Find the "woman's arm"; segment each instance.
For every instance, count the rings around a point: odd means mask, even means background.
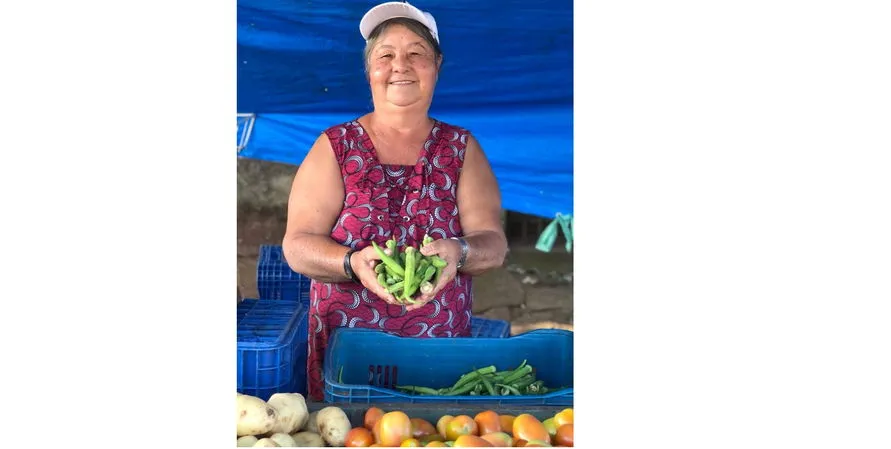
[[[344,259],[350,248],[337,243],[330,238],[331,231],[342,210],[345,192],[341,171],[326,135],[320,135],[295,174],[289,199],[287,225],[283,241],[284,257],[292,270],[321,282],[340,282],[353,281],[347,275],[344,268]],[[350,265],[359,282],[372,293],[384,301],[394,305],[398,304],[394,296],[378,283],[374,267],[380,258],[371,245],[351,254]]]
[[[477,275],[502,265],[508,251],[507,241],[501,220],[501,197],[496,178],[486,157],[477,140],[471,135],[468,136],[464,163],[457,189],[457,200],[460,219],[465,239],[469,247],[465,264],[460,271],[473,275]]]
[[[341,282],[349,280],[344,271],[343,260],[348,248],[333,241],[330,237],[330,233],[342,209],[344,198],[344,189],[340,168],[327,137],[323,133],[316,141],[299,167],[292,184],[288,205],[287,224],[283,240],[283,248],[284,256],[292,270],[322,282]]]

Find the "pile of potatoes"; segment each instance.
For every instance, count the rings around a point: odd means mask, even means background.
[[[347,433],[351,430],[351,424],[345,412],[337,407],[330,406],[309,414],[304,397],[298,393],[275,393],[266,401],[254,396],[237,393],[236,419],[237,423],[237,447],[343,447]]]

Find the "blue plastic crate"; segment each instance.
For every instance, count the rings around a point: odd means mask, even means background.
[[[299,300],[308,305],[311,279],[292,270],[284,258],[282,247],[278,245],[261,245],[257,266],[257,286],[260,299],[279,300]]]
[[[308,327],[307,306],[299,301],[245,299],[237,306],[237,391],[267,400],[273,393],[282,392],[307,394],[306,369]]]
[[[472,316],[471,321],[471,337],[504,338],[509,337],[511,328],[510,323],[502,320],[482,318],[483,317]]]
[[[556,329],[541,329],[506,338],[420,338],[400,337],[372,329],[340,328],[333,332],[326,350],[324,366],[325,402],[332,403],[478,403],[572,406],[573,401],[573,335],[571,331]],[[550,388],[565,388],[545,395],[501,396],[427,396],[411,395],[392,389],[393,385],[415,385],[439,389],[453,385],[461,375],[484,366],[494,365],[498,370],[510,370],[520,365],[525,360],[534,367],[537,379],[541,380]]]

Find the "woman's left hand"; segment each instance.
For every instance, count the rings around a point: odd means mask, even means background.
[[[461,244],[457,241],[453,239],[438,239],[424,246],[420,251],[423,256],[437,255],[447,262],[431,292],[427,294],[423,294],[416,299],[416,303],[406,307],[407,311],[419,309],[434,299],[436,295],[447,285],[452,282],[457,274],[457,265],[461,252]]]

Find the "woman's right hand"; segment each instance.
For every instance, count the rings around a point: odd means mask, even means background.
[[[380,257],[372,246],[370,245],[365,248],[356,252],[351,255],[350,261],[352,269],[364,287],[387,303],[393,305],[401,306],[392,293],[389,293],[384,286],[380,285],[377,279],[377,274],[374,270],[375,266],[380,262]]]

